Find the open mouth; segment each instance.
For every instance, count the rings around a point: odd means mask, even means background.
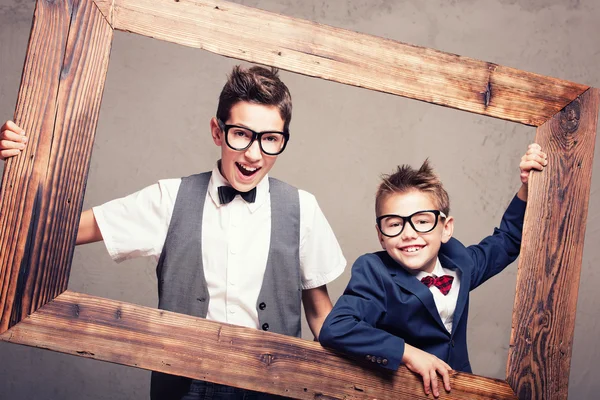
[[[423,249],[426,246],[422,245],[412,245],[414,246],[409,246],[403,247],[400,249],[403,253],[407,253],[411,254],[416,253]]]
[[[260,168],[245,166],[237,162],[235,163],[239,171],[245,176],[251,176],[255,174]]]

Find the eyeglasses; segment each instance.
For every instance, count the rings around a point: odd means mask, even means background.
[[[277,155],[283,152],[289,139],[289,132],[270,131],[256,132],[246,127],[235,125],[226,125],[219,119],[217,119],[219,125],[224,134],[226,143],[229,148],[238,151],[243,151],[249,148],[258,137],[260,150],[267,155]]]
[[[447,217],[442,211],[436,210],[424,210],[422,211],[418,211],[406,217],[402,216],[389,214],[380,216],[376,220],[379,231],[385,236],[390,237],[395,237],[401,234],[408,221],[413,230],[419,233],[427,233],[433,230],[437,225],[439,215],[442,219]]]

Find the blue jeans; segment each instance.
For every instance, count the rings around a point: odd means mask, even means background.
[[[244,389],[197,380],[193,380],[190,386],[189,392],[180,399],[183,400],[281,400],[286,399],[285,397],[252,391]]]

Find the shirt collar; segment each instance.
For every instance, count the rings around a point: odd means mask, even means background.
[[[231,184],[224,178],[219,169],[220,159],[215,165],[212,171],[212,174],[208,186],[208,192],[211,199],[218,209],[221,207],[218,194],[218,187],[223,186],[231,186]],[[254,212],[264,204],[268,198],[269,190],[269,184],[268,173],[258,184],[256,187],[256,198],[254,203],[248,203],[238,197],[233,201],[243,201],[247,206],[250,212]]]
[[[426,276],[433,276],[435,275],[437,277],[445,275],[446,273],[442,267],[439,258],[436,258],[436,263],[433,271],[430,273],[423,271],[419,271],[416,276],[417,279],[420,280]]]

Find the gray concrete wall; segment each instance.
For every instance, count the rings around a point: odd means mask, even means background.
[[[518,161],[535,132],[532,128],[285,72],[281,73],[295,100],[291,143],[271,174],[315,194],[339,239],[349,263],[348,271],[329,287],[333,300],[337,299],[349,278],[349,266],[361,253],[379,250],[374,228],[374,192],[380,175],[400,163],[419,164],[428,156],[447,185],[456,222],[456,237],[469,244],[490,233],[519,185]],[[135,191],[162,178],[175,177],[210,169],[220,153],[209,137],[208,120],[216,111],[216,100],[227,73],[236,61],[204,52],[125,33],[116,32],[85,199],[85,208]],[[247,0],[240,3],[302,18],[600,87],[600,4],[595,0],[411,0],[403,1],[329,0]],[[0,342],[0,399],[147,399],[149,372]],[[600,356],[597,340],[600,334],[598,318],[600,274],[595,269],[600,260],[600,154],[597,148],[595,163],[575,333],[569,392],[573,399],[595,398],[600,386],[600,374],[594,363]],[[516,263],[472,294],[469,327],[469,348],[475,373],[504,379],[515,289]],[[101,243],[76,248],[69,289],[148,306],[156,306],[154,264],[143,260],[116,265],[108,257]],[[31,22],[34,3],[30,0],[0,0],[0,121],[12,118]]]

